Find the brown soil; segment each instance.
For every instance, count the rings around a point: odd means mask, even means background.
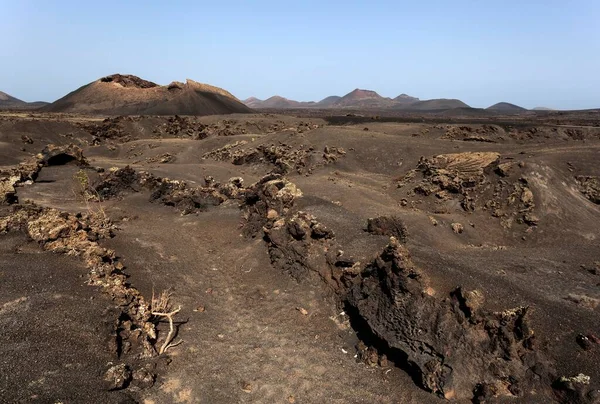
[[[110,403],[131,403],[136,402],[125,392],[108,390],[99,382],[107,364],[115,359],[107,349],[113,326],[115,312],[112,302],[93,288],[85,284],[86,269],[77,258],[41,252],[38,245],[21,234],[11,234],[0,237],[0,275],[2,279],[0,290],[2,297],[0,305],[0,336],[3,342],[0,348],[2,374],[0,378],[0,401],[7,403],[101,402]],[[83,316],[82,307],[86,308]]]
[[[599,129],[592,125],[565,127],[553,121],[511,122],[399,122],[371,119],[340,121],[264,114],[204,117],[122,117],[103,120],[78,115],[0,115],[1,184],[0,246],[2,250],[0,320],[3,324],[3,369],[14,369],[0,377],[0,402],[173,402],[420,403],[450,400],[457,402],[598,403],[600,346],[598,318],[600,312],[598,171]],[[167,319],[152,314],[152,297],[168,289],[172,308],[182,307],[174,317],[175,345],[159,353],[170,331]],[[581,115],[561,117],[576,122]]]

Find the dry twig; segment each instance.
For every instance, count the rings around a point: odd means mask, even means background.
[[[181,306],[174,310],[170,311],[170,293],[164,290],[156,299],[153,290],[151,304],[152,316],[168,318],[170,330],[163,344],[159,350],[159,354],[163,354],[167,349],[181,344],[183,340],[173,343],[172,343],[176,330],[174,326],[173,317],[181,310]]]
[[[167,313],[157,312],[152,312],[152,315],[159,317],[166,317],[169,322],[170,330],[164,342],[159,351],[159,354],[163,354],[167,349],[181,344],[184,341],[182,340],[177,341],[179,342],[171,343],[175,333],[175,329],[173,320],[173,316],[177,314],[181,309],[181,305],[177,309]]]

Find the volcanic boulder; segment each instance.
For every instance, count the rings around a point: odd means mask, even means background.
[[[346,303],[364,322],[375,336],[386,344],[396,360],[403,361],[405,366],[423,388],[448,398],[472,398],[475,392],[485,386],[492,396],[521,396],[523,388],[537,383],[530,370],[531,366],[545,367],[534,348],[534,335],[527,322],[528,307],[521,307],[500,312],[487,312],[482,309],[483,295],[478,291],[465,291],[459,288],[446,297],[438,298],[431,295],[424,275],[412,262],[408,251],[392,238],[390,243],[376,259],[364,269],[360,277],[349,290]]]

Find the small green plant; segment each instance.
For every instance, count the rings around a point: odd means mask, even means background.
[[[89,177],[84,170],[80,169],[74,174],[73,178],[75,183],[76,189],[76,194],[88,201],[94,199],[91,190]]]
[[[107,222],[108,218],[101,203],[101,198],[97,190],[90,185],[90,179],[87,173],[83,169],[79,169],[73,176],[74,183],[73,192],[77,200],[78,199],[82,199],[86,205],[87,212],[91,216],[100,219]]]

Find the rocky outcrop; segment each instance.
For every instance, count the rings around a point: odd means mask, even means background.
[[[0,205],[7,205],[17,203],[18,201],[15,188],[24,183],[34,181],[37,177],[41,169],[46,166],[59,165],[73,163],[83,167],[88,166],[88,162],[83,155],[82,149],[73,144],[61,146],[51,145],[46,146],[40,153],[15,167],[11,167],[4,169],[0,169]]]
[[[447,297],[435,297],[427,285],[426,277],[412,262],[407,249],[392,238],[390,243],[375,260],[366,266],[348,291],[346,302],[367,325],[372,333],[386,344],[388,350],[395,351],[409,371],[423,388],[447,398],[470,398],[484,390],[488,399],[497,396],[520,396],[536,384],[534,373],[547,378],[548,371],[544,361],[535,350],[535,335],[529,325],[527,316],[529,308],[521,307],[500,312],[489,312],[483,309],[484,296],[479,290],[468,291],[458,288]]]
[[[242,192],[243,179],[236,177],[232,178],[226,183],[222,184],[217,182],[211,177],[205,178],[205,186],[191,186],[187,182],[158,177],[144,171],[138,172],[128,166],[120,169],[116,168],[107,173],[101,174],[99,178],[90,185],[93,190],[92,195],[96,195],[102,200],[121,197],[128,193],[135,192],[150,192],[149,201],[161,203],[168,206],[173,206],[183,214],[190,214],[205,210],[210,206],[217,206],[229,199],[237,199]]]
[[[203,157],[218,160],[230,160],[233,165],[267,164],[273,167],[273,172],[280,174],[287,174],[291,172],[296,172],[299,174],[311,174],[316,169],[335,162],[346,155],[346,151],[340,147],[325,146],[322,152],[312,147],[300,145],[301,146],[295,146],[284,144],[262,144],[255,147],[242,147],[249,143],[246,141],[238,141],[207,153]]]
[[[242,206],[246,216],[245,234],[252,236],[262,232],[273,266],[301,281],[314,273],[325,281],[345,308],[360,335],[371,335],[359,348],[360,358],[372,366],[391,361],[409,372],[422,388],[448,399],[471,399],[475,402],[481,402],[497,397],[531,397],[549,401],[554,393],[550,385],[555,378],[550,362],[538,350],[535,335],[528,318],[531,308],[518,307],[496,312],[485,310],[483,293],[478,290],[468,290],[458,287],[446,296],[438,295],[430,286],[426,274],[413,263],[407,249],[393,235],[387,246],[371,262],[361,263],[345,254],[333,231],[308,212],[294,210],[294,203],[301,194],[291,183],[279,176],[266,177],[251,187]],[[400,221],[391,216],[368,219],[366,230],[374,234],[395,234],[406,240],[406,229]],[[495,155],[478,156],[485,162],[494,161]],[[482,175],[481,168],[472,167],[472,175]]]
[[[132,75],[113,74],[102,78],[101,77],[100,81],[106,83],[113,83],[118,84],[124,87],[140,88],[145,89],[149,88],[158,87],[158,84],[148,81]]]
[[[576,180],[579,186],[580,192],[588,199],[592,202],[596,204],[600,204],[600,178],[593,176],[577,176]]]
[[[407,241],[407,237],[408,231],[406,227],[398,217],[392,216],[381,216],[374,218],[369,218],[367,221],[366,231],[372,234],[379,235],[393,236],[398,240],[403,243]]]
[[[509,228],[515,223],[533,226],[538,224],[539,218],[534,214],[535,197],[524,172],[525,163],[508,160],[501,162],[499,153],[491,152],[463,152],[465,153],[446,154],[420,159],[416,170],[412,170],[399,179],[397,184],[399,188],[407,189],[407,196],[430,204],[432,210],[446,209],[446,201],[457,200],[465,212],[486,211],[492,216],[499,218],[504,227]]]
[[[278,174],[271,174],[262,178],[256,183],[247,188],[244,197],[242,205],[245,223],[244,228],[244,234],[248,236],[255,237],[261,232],[265,226],[270,226],[281,217],[288,213],[294,202],[298,198],[302,196],[302,191],[289,181]]]
[[[335,237],[334,232],[316,220],[314,216],[304,212],[298,212],[289,218],[279,218],[273,222],[268,224],[263,228],[265,240],[267,241],[271,263],[277,268],[298,280],[304,280],[314,268],[318,268],[313,259],[323,259],[324,256],[319,257],[318,251],[314,251],[317,245],[323,247],[331,244],[331,240]]]

